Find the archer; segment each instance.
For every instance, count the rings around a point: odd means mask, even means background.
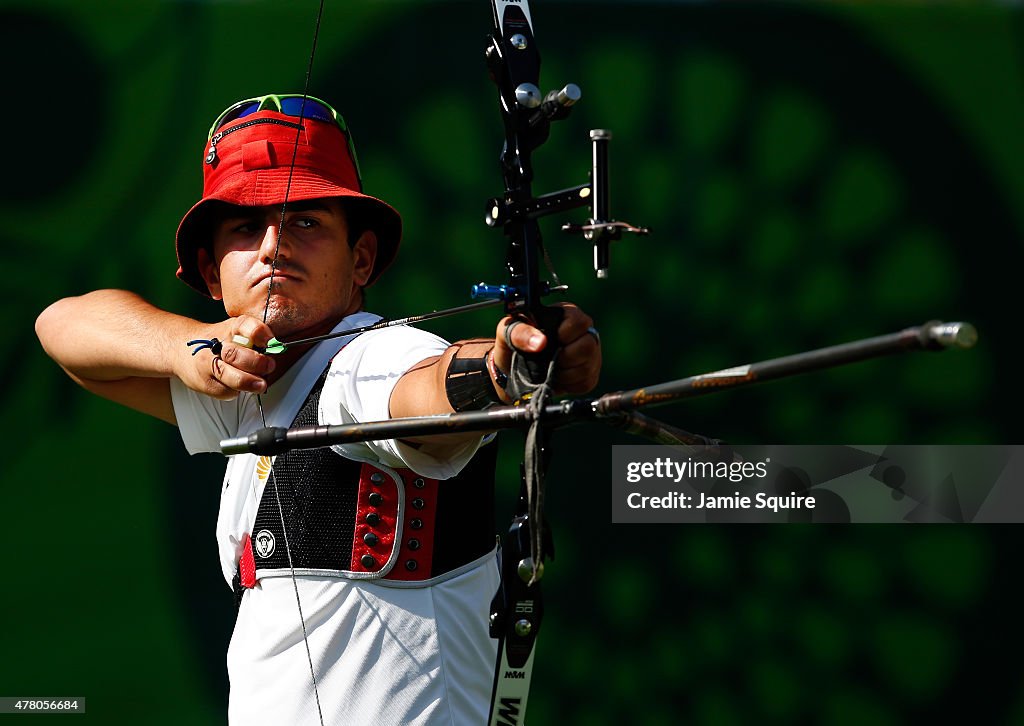
[[[219,451],[219,441],[267,426],[336,424],[472,410],[511,400],[504,388],[513,352],[537,353],[552,344],[534,325],[504,317],[492,338],[447,343],[436,336],[407,326],[395,326],[284,349],[273,356],[268,348],[275,337],[287,342],[370,325],[381,319],[364,310],[364,288],[374,283],[395,259],[401,235],[401,218],[387,203],[363,193],[354,148],[342,117],[326,103],[303,95],[271,95],[235,103],[217,118],[203,147],[204,195],[183,218],[177,233],[178,277],[198,292],[223,303],[228,319],[211,325],[158,309],[129,291],[103,290],[55,302],[40,315],[35,328],[47,353],[84,389],[178,426],[189,453]],[[487,719],[496,649],[487,627],[488,604],[499,583],[493,521],[494,448],[477,432],[289,451],[272,459],[245,454],[228,459],[216,536],[223,573],[241,602],[227,660],[231,687],[228,718],[234,723],[484,723]],[[602,358],[590,317],[566,304],[556,343],[555,390],[581,394],[595,387]]]

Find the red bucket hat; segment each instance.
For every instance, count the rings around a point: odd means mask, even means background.
[[[350,150],[349,140],[337,123],[306,117],[301,120],[301,130],[297,117],[270,110],[262,110],[223,125],[204,147],[204,197],[188,211],[180,223],[176,237],[176,248],[179,265],[177,277],[207,297],[210,293],[198,267],[198,249],[211,245],[210,228],[204,212],[212,200],[243,206],[281,205],[288,202],[325,198],[359,199],[369,227],[378,237],[377,257],[368,284],[372,284],[395,258],[401,238],[401,218],[393,208],[379,199],[363,194],[356,163]]]

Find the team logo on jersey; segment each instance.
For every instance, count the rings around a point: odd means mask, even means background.
[[[260,482],[265,482],[271,471],[273,465],[273,461],[272,457],[262,456],[257,459],[256,469],[257,475]]]
[[[256,534],[254,539],[255,547],[255,551],[258,556],[263,559],[268,558],[273,554],[276,548],[276,541],[274,535],[268,530],[262,530]]]

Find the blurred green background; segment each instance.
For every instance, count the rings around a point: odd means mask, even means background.
[[[617,243],[609,281],[593,280],[589,247],[556,231],[564,218],[544,222],[550,255],[573,300],[595,316],[606,346],[602,390],[632,387],[884,332],[936,318],[974,321],[982,340],[972,352],[886,359],[687,403],[660,412],[677,425],[738,443],[1017,443],[1016,333],[1024,210],[1024,12],[1016,3],[618,3],[535,1],[532,7],[546,90],[574,80],[584,99],[536,156],[538,193],[586,182],[590,128],[612,128],[612,212],[617,218],[653,227],[654,234]],[[0,547],[10,555],[1,597],[0,696],[80,695],[88,698],[88,720],[97,723],[217,723],[226,720],[224,655],[233,619],[231,594],[220,578],[213,534],[223,461],[217,456],[185,457],[174,429],[81,393],[41,352],[31,326],[38,312],[56,298],[105,286],[131,288],[166,308],[214,321],[221,312],[174,279],[173,233],[182,213],[198,198],[207,125],[222,108],[247,95],[302,90],[316,2],[229,2],[1,0],[0,53],[7,96],[5,172],[0,177],[10,343],[2,360],[6,438]],[[531,724],[899,723],[954,716],[983,723],[1024,723],[1024,672],[1011,655],[1021,643],[1018,532],[1012,526],[612,526],[609,502],[611,444],[632,439],[589,427],[557,434],[548,496],[558,558],[547,569],[548,608],[530,703]],[[481,57],[489,2],[328,2],[310,90],[341,109],[355,133],[368,190],[391,201],[404,215],[407,233],[399,263],[370,293],[370,308],[389,318],[461,303],[475,281],[502,282],[503,237],[481,223],[485,198],[499,193],[500,117]],[[521,436],[504,436],[498,523],[504,528],[516,492]],[[495,320],[483,315],[433,327],[451,338],[488,333]]]

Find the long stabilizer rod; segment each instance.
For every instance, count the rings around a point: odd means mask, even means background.
[[[581,422],[610,419],[621,421],[622,412],[663,404],[751,384],[816,371],[895,353],[922,350],[968,349],[977,342],[977,332],[971,324],[962,322],[944,323],[934,321],[898,332],[746,365],[739,366],[646,387],[605,394],[595,399],[571,399],[547,405],[540,414],[548,427],[559,427]],[[481,411],[353,424],[292,428],[265,428],[246,436],[222,440],[220,446],[225,455],[248,453],[271,455],[294,449],[316,448],[346,443],[462,432],[529,427],[535,415],[525,406],[504,406]]]
[[[860,340],[756,363],[738,366],[665,383],[601,396],[595,403],[598,415],[615,411],[622,411],[666,403],[759,382],[777,379],[849,364],[886,355],[917,350],[941,351],[950,348],[969,349],[977,342],[977,332],[972,324],[964,322],[947,323],[932,321],[920,326],[908,328],[899,332]]]

